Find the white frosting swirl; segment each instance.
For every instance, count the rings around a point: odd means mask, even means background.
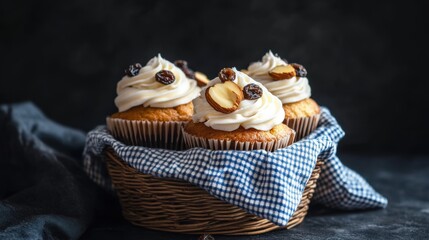
[[[311,89],[307,77],[294,77],[290,79],[280,80],[273,80],[268,73],[277,66],[282,65],[287,65],[287,63],[270,51],[264,55],[261,62],[256,62],[249,65],[248,70],[248,75],[257,81],[261,82],[270,92],[280,99],[283,104],[285,104],[300,101],[310,97],[311,95]]]
[[[247,71],[248,69],[248,75],[254,79],[258,81],[262,79],[267,80],[272,80],[271,76],[267,73],[273,69],[277,66],[282,65],[287,65],[287,62],[286,62],[279,57],[273,54],[270,49],[270,51],[265,54],[262,59],[262,61],[255,62],[249,65]]]
[[[299,78],[295,77],[285,80],[279,80],[275,81],[271,80],[259,80],[271,93],[280,99],[283,104],[291,103],[300,101],[309,98],[311,95],[311,89],[308,82],[308,79],[304,77]]]
[[[130,77],[126,75],[117,83],[117,96],[115,99],[115,103],[120,112],[125,111],[135,106],[142,105],[146,107],[168,108],[191,102],[194,99],[199,96],[200,89],[197,85],[196,81],[187,78],[181,69],[177,68],[174,64],[162,58],[159,53],[158,56],[153,58],[142,68],[141,68],[136,76]],[[171,84],[165,85],[155,80],[155,74],[162,70],[168,70],[174,73],[175,81]]]
[[[257,84],[262,88],[263,92],[262,96],[258,99],[254,100],[243,100],[241,101],[237,110],[227,114],[216,111],[207,101],[204,94],[207,87],[211,86],[222,81],[217,77],[209,82],[207,86],[202,89],[200,97],[196,98],[193,102],[195,112],[193,118],[193,122],[203,122],[207,126],[217,130],[228,131],[232,131],[237,129],[241,126],[246,129],[253,128],[259,130],[267,131],[271,129],[275,126],[283,122],[285,115],[282,105],[279,99],[274,96],[261,84],[255,81],[244,73],[238,71],[234,68],[236,75],[234,82],[242,88],[248,84],[253,83]]]

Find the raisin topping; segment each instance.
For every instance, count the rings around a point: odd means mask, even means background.
[[[158,72],[157,72],[155,76],[156,81],[157,81],[165,85],[167,85],[171,84],[175,81],[175,77],[173,73],[171,71],[167,70],[162,70]]]
[[[233,69],[229,68],[223,68],[219,73],[218,75],[219,79],[223,82],[230,81],[234,81],[236,77],[236,75]]]
[[[243,89],[244,98],[248,100],[254,100],[259,98],[262,96],[263,92],[262,88],[258,85],[253,83],[249,84],[247,84]]]
[[[127,76],[131,77],[136,76],[139,72],[139,71],[142,67],[143,66],[139,63],[134,63],[136,64],[129,65],[128,68],[124,69],[126,70],[124,71]]]
[[[182,70],[186,76],[186,77],[191,79],[195,79],[195,74],[193,70],[188,67],[188,65],[187,61],[183,60],[177,60],[174,62],[175,66],[176,66]]]
[[[306,77],[307,75],[307,71],[302,65],[295,63],[290,64],[293,66],[296,72],[296,76],[301,77]]]

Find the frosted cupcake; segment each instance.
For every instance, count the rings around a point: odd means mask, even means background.
[[[295,132],[284,124],[282,123],[285,115],[280,100],[274,96],[261,84],[255,81],[245,74],[240,72],[235,69],[225,68],[220,72],[218,77],[210,81],[207,87],[203,88],[200,96],[194,100],[194,112],[193,120],[184,126],[184,132],[185,143],[188,148],[199,147],[215,150],[247,150],[264,149],[270,151],[285,147],[292,143],[294,138]]]
[[[137,63],[129,66],[125,71],[125,76],[117,83],[117,96],[114,101],[119,111],[107,118],[107,125],[113,136],[127,144],[173,149],[181,149],[183,146],[183,140],[181,128],[183,124],[191,120],[193,112],[193,107],[192,100],[199,96],[200,89],[197,85],[197,82],[186,77],[183,71],[170,62],[158,55],[150,60],[144,67]]]
[[[247,70],[248,75],[265,86],[270,92],[281,100],[285,114],[284,123],[296,131],[296,140],[299,140],[313,131],[317,126],[320,115],[320,106],[311,98],[311,89],[307,77],[307,71],[302,65],[294,63],[290,64],[270,51],[263,56],[262,61],[250,64]]]

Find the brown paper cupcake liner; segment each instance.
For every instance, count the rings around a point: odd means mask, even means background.
[[[195,136],[183,131],[183,135],[186,148],[193,148],[197,147],[214,150],[256,150],[263,149],[267,151],[274,151],[278,149],[286,147],[290,145],[294,142],[295,134],[294,130],[290,135],[285,137],[278,140],[271,141],[267,142],[245,142],[226,140],[213,139],[209,139],[202,137]]]
[[[107,128],[116,139],[117,139],[128,145],[135,145],[148,147],[169,149],[176,150],[182,150],[184,147],[182,132],[182,126],[187,122],[179,121],[162,122],[158,121],[149,121],[129,120],[106,117]]]
[[[312,131],[316,129],[320,118],[320,114],[315,114],[314,116],[308,117],[297,118],[287,119],[284,120],[284,123],[294,130],[295,130],[296,133],[295,142],[310,134]]]

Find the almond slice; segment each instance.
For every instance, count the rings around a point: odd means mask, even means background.
[[[196,71],[194,74],[194,78],[197,82],[197,85],[200,87],[202,87],[208,84],[210,80],[208,78],[206,75],[200,72]]]
[[[269,74],[273,79],[274,80],[278,80],[289,79],[297,75],[294,67],[293,66],[289,64],[290,65],[283,65],[277,66],[269,72]]]
[[[223,83],[218,83],[212,86],[207,88],[205,92],[205,96],[208,103],[217,111],[224,113],[231,113],[235,111],[244,97],[241,88],[235,83],[231,81],[227,81]]]

